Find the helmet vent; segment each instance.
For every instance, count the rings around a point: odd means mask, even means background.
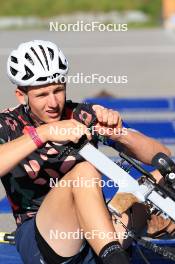
[[[18,71],[11,67],[10,66],[10,70],[13,76],[17,76],[16,75]]]
[[[49,67],[47,57],[44,49],[40,44],[39,46],[42,52],[45,59],[46,64],[47,66],[47,70],[49,70]]]
[[[53,49],[49,48],[48,49],[51,60],[53,60],[54,56],[54,54]]]
[[[35,48],[31,47],[32,52],[33,52],[41,64],[43,68],[44,70],[44,68],[43,64],[38,55],[34,49]]]
[[[34,63],[32,59],[29,55],[30,54],[26,53],[25,57],[33,66],[34,64]]]
[[[26,75],[21,79],[23,80],[28,80],[34,76],[33,72],[25,65],[26,66],[24,66],[26,71]]]
[[[41,77],[36,80],[38,81],[47,81],[47,77]]]
[[[12,56],[11,57],[11,61],[15,63],[18,63],[18,61],[16,57]]]
[[[67,67],[65,64],[63,64],[59,56],[59,69],[65,70]]]

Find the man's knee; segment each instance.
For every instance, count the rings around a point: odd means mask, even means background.
[[[73,195],[74,190],[81,189],[85,187],[86,187],[89,189],[91,187],[93,188],[99,186],[97,187],[101,187],[100,183],[101,183],[102,178],[100,172],[92,165],[88,162],[86,161],[82,161],[84,162],[79,163],[70,171],[61,179],[59,183],[59,187],[61,187],[63,186],[62,181],[68,188],[67,188]],[[83,187],[82,188],[78,188],[81,187]]]
[[[74,173],[75,179],[77,176],[81,176],[81,177],[86,179],[87,178],[94,178],[94,177],[99,179],[99,180],[101,179],[101,175],[100,173],[93,165],[86,161],[84,161],[78,164],[74,167]]]
[[[75,199],[76,195],[84,195],[90,192],[96,194],[97,194],[97,191],[100,196],[102,192],[101,179],[101,175],[99,171],[92,165],[89,162],[85,161],[80,163],[75,166],[72,172],[72,178],[71,176],[72,184],[72,193]]]

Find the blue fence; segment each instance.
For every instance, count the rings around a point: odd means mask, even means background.
[[[109,108],[115,109],[119,111],[130,111],[128,112],[134,111],[138,111],[151,112],[155,111],[164,112],[174,112],[175,110],[175,98],[125,98],[123,99],[110,97],[103,98],[88,98],[83,101],[89,103],[94,104],[98,104],[103,106]]]

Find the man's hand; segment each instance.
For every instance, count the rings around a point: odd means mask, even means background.
[[[37,128],[37,131],[43,142],[51,141],[56,142],[62,142],[71,141],[75,143],[78,143],[79,139],[84,135],[86,135],[89,140],[92,138],[90,133],[86,126],[79,122],[73,119],[68,120],[58,121],[43,125]]]
[[[99,105],[95,105],[92,107],[94,111],[95,111],[98,122],[96,125],[96,130],[99,134],[110,137],[110,138],[115,140],[118,135],[120,135],[121,132],[122,134],[122,120],[120,114],[116,111],[111,110],[113,109],[108,109],[103,107]]]
[[[93,108],[96,114],[98,121],[97,126],[96,124],[95,130],[100,134],[106,136],[119,143],[122,147],[124,152],[128,155],[147,164],[151,164],[152,159],[158,152],[162,152],[169,156],[171,154],[170,150],[159,142],[139,132],[131,130],[124,128],[122,130],[122,120],[120,114],[117,112],[103,107],[99,105],[94,105]]]

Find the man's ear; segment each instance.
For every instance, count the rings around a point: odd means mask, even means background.
[[[18,100],[20,104],[26,105],[27,103],[27,94],[23,91],[17,87],[15,91],[15,96],[16,94],[17,100]]]

